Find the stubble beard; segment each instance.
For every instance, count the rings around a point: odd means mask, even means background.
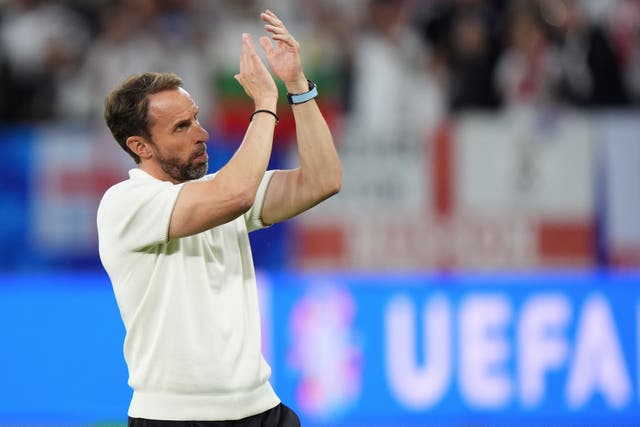
[[[205,175],[208,169],[208,162],[205,162],[197,164],[194,163],[195,157],[198,157],[199,153],[191,156],[187,162],[181,162],[181,160],[176,158],[166,158],[156,151],[155,155],[163,171],[175,180],[181,182],[193,180],[201,178]]]

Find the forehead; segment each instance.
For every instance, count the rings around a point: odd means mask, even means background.
[[[168,90],[162,91],[155,94],[149,95],[149,116],[152,121],[163,120],[170,120],[175,119],[182,115],[191,114],[197,109],[195,102],[187,91],[182,88]]]

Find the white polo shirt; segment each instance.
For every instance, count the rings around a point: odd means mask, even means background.
[[[101,261],[111,280],[117,302],[126,330],[124,353],[129,372],[129,384],[134,391],[129,410],[130,417],[166,420],[225,420],[238,419],[257,414],[272,408],[280,402],[268,381],[271,371],[261,354],[260,324],[256,282],[248,232],[262,227],[261,212],[264,197],[272,172],[266,173],[259,187],[253,208],[234,220],[201,233],[183,238],[168,240],[170,219],[178,195],[183,185],[158,180],[140,169],[132,169],[129,179],[113,186],[104,195],[98,208],[97,223]],[[212,174],[201,179],[211,179]]]

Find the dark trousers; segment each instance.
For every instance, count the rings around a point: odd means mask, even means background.
[[[298,417],[295,412],[285,405],[281,403],[269,410],[259,414],[238,420],[222,421],[172,421],[154,420],[129,417],[128,423],[128,427],[300,427],[300,422]]]

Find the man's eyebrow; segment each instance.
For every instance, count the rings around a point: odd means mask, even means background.
[[[174,124],[174,129],[182,125],[186,125],[190,124],[191,120],[189,119],[182,119],[184,120],[180,120]]]
[[[180,118],[175,121],[171,127],[172,130],[174,130],[179,126],[183,124],[189,124],[191,121],[192,117],[198,116],[199,110],[200,112],[199,107],[195,106],[195,107],[191,115],[187,118]]]

